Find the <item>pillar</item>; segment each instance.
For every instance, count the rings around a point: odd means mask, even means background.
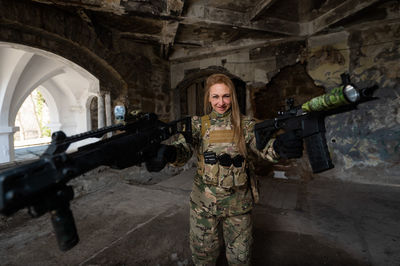
[[[105,108],[106,112],[105,113],[106,121],[106,125],[109,126],[112,124],[111,104],[111,97],[109,92],[106,92],[105,95]],[[113,136],[112,135],[112,132],[110,132],[106,135],[109,137]]]
[[[105,95],[105,109],[106,125],[109,126],[112,124],[112,118],[111,103],[111,99],[110,92],[106,92]]]
[[[99,93],[98,98],[98,102],[97,100],[98,106],[98,128],[101,128],[105,126],[104,116],[105,110],[104,103],[104,99],[101,93],[100,95]]]
[[[1,127],[0,130],[0,163],[7,163],[13,161],[14,161],[15,157],[14,148],[14,144],[13,139],[14,141],[13,135],[17,128],[13,127]]]

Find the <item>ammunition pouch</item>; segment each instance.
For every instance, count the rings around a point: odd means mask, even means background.
[[[203,157],[204,155],[204,162],[207,164],[216,164],[218,161],[221,166],[229,167],[232,165],[235,167],[242,167],[244,161],[244,157],[240,155],[236,155],[233,159],[230,155],[225,153],[218,156],[217,156],[215,152],[204,152]]]
[[[215,152],[206,152],[202,155],[204,162],[201,166],[202,179],[205,184],[217,186],[227,189],[231,189],[233,187],[239,187],[244,186],[248,183],[247,166],[244,156],[238,155],[232,158],[229,154],[222,154],[217,156]]]

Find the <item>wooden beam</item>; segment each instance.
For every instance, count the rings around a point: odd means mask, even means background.
[[[144,34],[140,33],[124,32],[120,32],[122,33],[119,33],[120,38],[135,40],[144,42],[155,43],[162,43],[162,41],[159,35]]]
[[[62,6],[72,7],[83,8],[89,10],[108,12],[120,15],[124,14],[125,12],[123,8],[120,4],[120,0],[111,0],[107,1],[97,0],[94,1],[72,2],[69,0],[31,0],[31,1],[49,5]]]
[[[381,0],[348,0],[343,3],[317,18],[309,23],[311,24],[309,28],[311,34],[314,34],[323,30],[327,28],[335,23],[352,15],[380,1]]]
[[[193,47],[193,48],[181,46],[175,48],[174,52],[169,56],[169,60],[174,63],[190,62],[190,61],[213,57],[218,56],[218,57],[231,54],[236,51],[241,51],[244,49],[249,49],[261,47],[265,45],[269,45],[277,43],[285,42],[304,41],[304,37],[283,37],[269,40],[265,40],[244,42],[238,43],[240,44],[218,46],[206,47]]]
[[[179,24],[178,22],[170,21],[163,21],[163,26],[160,39],[163,44],[171,44],[171,46],[174,42],[175,38],[178,28]]]
[[[222,26],[233,28],[241,28],[249,30],[264,31],[264,32],[277,33],[292,36],[297,36],[300,32],[300,27],[298,23],[274,18],[269,18],[253,22],[248,20],[248,13],[216,8],[203,5],[196,5],[190,7],[186,17],[182,17],[180,23],[188,25],[195,25],[207,27]]]
[[[250,21],[254,21],[258,19],[260,15],[272,5],[276,0],[260,0],[253,9],[254,10],[249,11],[247,15],[249,20]]]
[[[176,16],[180,16],[182,13],[184,7],[185,1],[186,0],[167,0],[167,12],[168,14]]]

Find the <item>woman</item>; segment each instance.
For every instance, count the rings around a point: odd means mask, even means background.
[[[253,153],[271,162],[277,162],[281,156],[292,158],[301,156],[303,147],[302,140],[291,133],[280,135],[276,139],[271,139],[263,150],[256,150],[256,139],[254,133],[255,122],[252,118],[241,116],[234,85],[228,77],[222,74],[214,74],[207,78],[204,99],[205,116],[192,118],[193,145],[188,145],[182,137],[176,142],[169,146],[163,145],[159,148],[158,159],[145,164],[149,171],[156,170],[162,170],[167,160],[176,166],[185,164],[192,155],[192,149],[196,149],[198,164],[190,199],[190,242],[193,262],[197,265],[214,265],[220,252],[220,247],[222,242],[221,235],[225,244],[227,259],[230,265],[250,265],[252,239],[252,228],[251,211],[258,197],[253,177],[249,176],[250,168],[249,153]],[[160,169],[160,158],[162,162]],[[222,232],[218,231],[222,228]]]

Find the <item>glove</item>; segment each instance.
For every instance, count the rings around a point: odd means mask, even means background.
[[[145,162],[146,168],[149,172],[158,172],[162,170],[168,162],[169,163],[175,162],[177,154],[176,148],[174,146],[170,145],[160,144],[157,151],[155,156],[152,158]]]
[[[277,136],[275,142],[274,140],[273,146],[274,150],[278,153],[281,158],[291,159],[292,158],[299,158],[302,156],[303,148],[303,141],[301,137],[297,136],[295,132],[294,131],[290,131],[288,132],[287,132]]]

